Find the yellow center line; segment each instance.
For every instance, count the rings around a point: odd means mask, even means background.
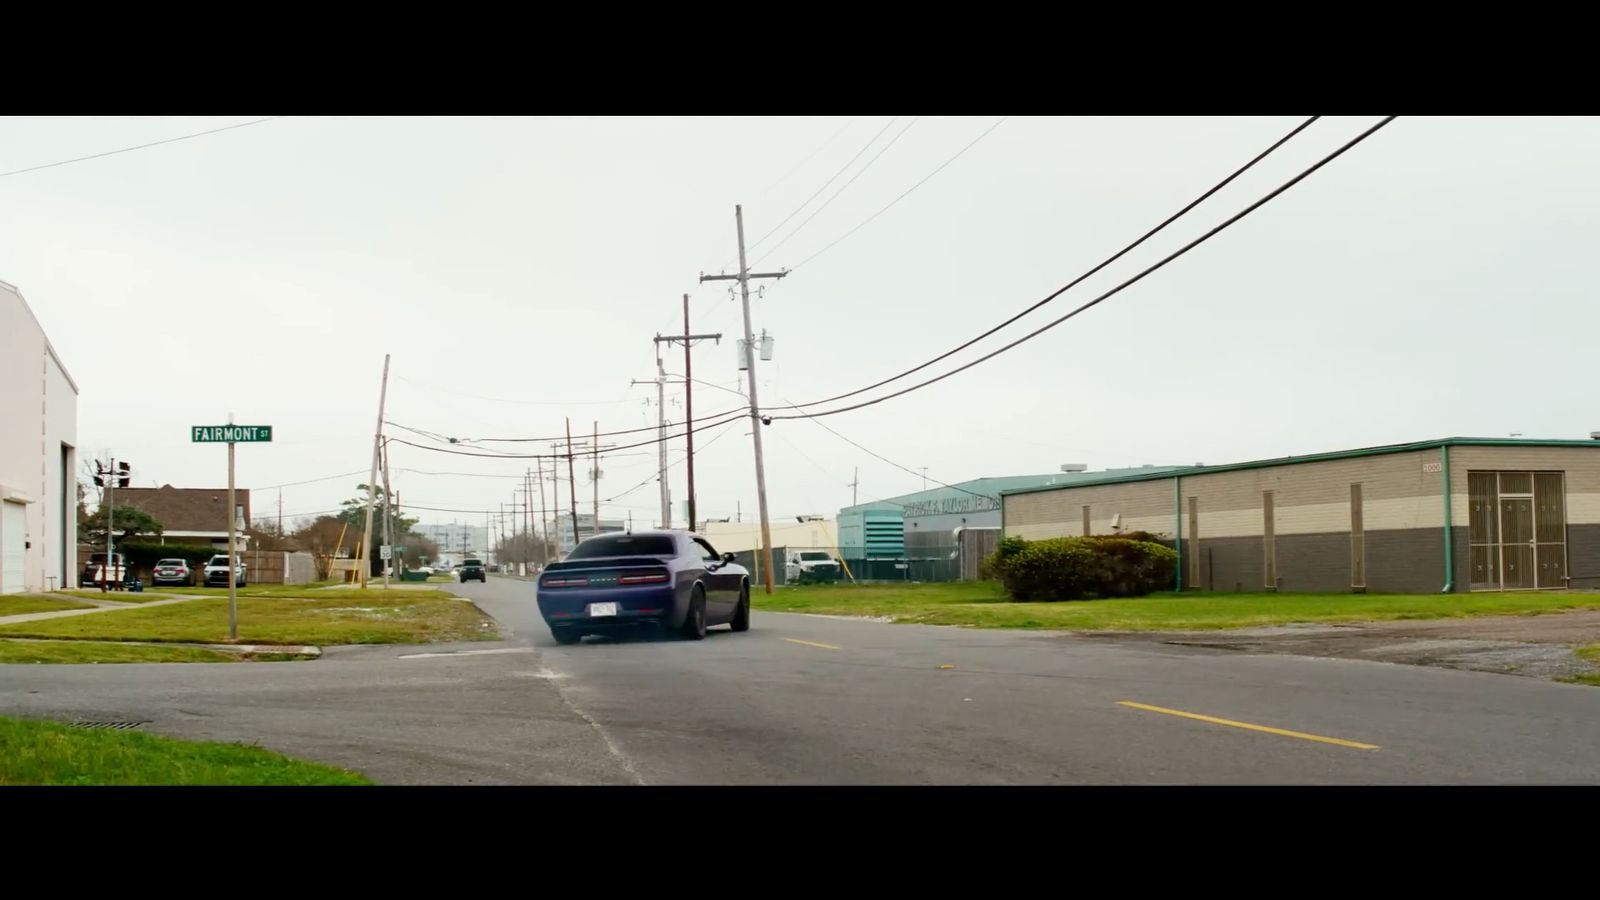
[[[1247,723],[1129,701],[1119,701],[1119,705],[1136,709],[1191,719],[1204,722],[1316,742],[1364,750],[1376,750],[1381,749],[1376,745]]]
[[[836,651],[843,649],[837,646],[798,639],[790,638],[782,638],[787,642],[809,646]]]

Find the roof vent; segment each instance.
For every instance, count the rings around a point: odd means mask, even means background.
[[[1076,463],[1070,463],[1060,465],[1060,471],[1066,473],[1075,473],[1087,471],[1088,467],[1086,464]]]
[[[1600,431],[1595,431],[1590,433],[1590,438],[1593,440],[1600,440]]]

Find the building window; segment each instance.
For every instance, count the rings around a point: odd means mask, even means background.
[[[1468,472],[1470,581],[1471,590],[1518,590],[1566,587],[1566,536],[1564,472]]]

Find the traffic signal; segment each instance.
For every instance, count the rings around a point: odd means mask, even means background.
[[[103,464],[99,460],[95,460],[95,468],[96,472],[93,478],[94,485],[98,487],[104,487],[106,484],[105,476],[106,470]]]
[[[117,487],[124,488],[128,488],[131,483],[131,465],[124,461],[117,464]]]

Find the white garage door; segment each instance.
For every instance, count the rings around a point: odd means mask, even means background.
[[[0,521],[0,593],[21,593],[24,589],[25,555],[25,536],[26,532],[24,504],[11,502],[0,502],[3,517]]]

